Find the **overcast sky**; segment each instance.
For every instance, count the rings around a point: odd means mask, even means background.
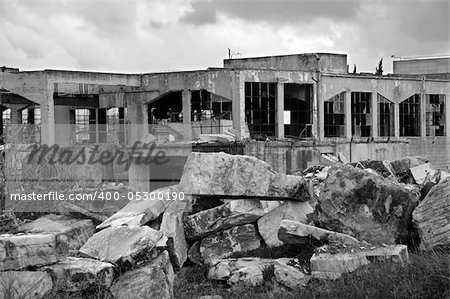
[[[60,0],[0,0],[0,65],[18,67],[22,70],[49,69],[64,69],[139,73],[172,70],[204,69],[208,67],[221,67],[223,59],[228,57],[228,48],[244,57],[317,52],[347,53],[351,71],[356,63],[358,71],[373,72],[380,58],[384,58],[384,70],[392,72],[392,55],[407,56],[448,54],[450,41],[449,24],[450,13],[449,0],[300,0],[294,1],[228,0]]]

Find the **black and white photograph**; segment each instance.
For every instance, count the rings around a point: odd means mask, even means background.
[[[0,0],[0,299],[112,299],[407,298],[450,298],[450,0]]]

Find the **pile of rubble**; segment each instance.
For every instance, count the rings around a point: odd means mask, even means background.
[[[449,204],[450,180],[447,173],[433,170],[424,159],[408,158],[396,161],[363,161],[355,164],[341,163],[342,159],[327,159],[333,166],[308,168],[302,175],[287,175],[274,172],[268,164],[253,157],[215,153],[193,153],[188,157],[180,184],[153,191],[164,194],[164,199],[132,201],[111,216],[94,224],[90,214],[67,210],[65,215],[47,215],[31,222],[15,223],[8,233],[0,236],[0,297],[17,298],[26,297],[41,298],[51,292],[89,292],[102,288],[115,298],[173,298],[173,284],[176,271],[184,266],[200,264],[208,269],[207,278],[232,284],[243,283],[257,285],[269,279],[281,286],[293,289],[305,286],[310,279],[335,279],[375,260],[385,260],[402,266],[408,263],[408,249],[406,245],[412,237],[412,228],[416,229],[420,237],[420,246],[425,249],[450,244]],[[268,250],[276,251],[285,245],[295,249],[273,259],[260,253]],[[311,249],[307,258],[297,255],[301,248]],[[184,191],[184,200],[166,200]]]

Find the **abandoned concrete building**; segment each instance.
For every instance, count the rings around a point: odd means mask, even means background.
[[[2,67],[0,74],[2,135],[12,134],[11,129],[14,124],[23,124],[21,134],[26,135],[28,142],[69,146],[80,144],[107,144],[130,145],[150,133],[156,137],[164,136],[175,144],[197,139],[200,134],[232,133],[240,146],[237,152],[255,156],[270,163],[276,171],[289,172],[303,169],[318,159],[322,153],[341,153],[351,161],[366,159],[392,159],[409,155],[424,155],[438,168],[447,168],[450,155],[450,58],[444,58],[394,61],[394,74],[379,76],[367,73],[348,73],[347,55],[322,53],[250,58],[224,59],[222,68],[210,68],[203,70],[139,74],[104,73],[58,70],[20,71],[14,68]],[[216,149],[224,150],[228,146],[221,144]]]

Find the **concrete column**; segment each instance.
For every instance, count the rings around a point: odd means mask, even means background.
[[[444,96],[446,96],[445,101],[445,111],[446,129],[445,136],[449,136],[450,138],[450,93],[449,93]]]
[[[372,137],[376,138],[377,137],[379,136],[378,129],[378,105],[377,92],[372,92],[371,98],[372,97],[371,101],[372,115]]]
[[[284,83],[277,82],[277,88],[276,115],[276,124],[277,138],[282,139],[284,138]]]
[[[394,104],[394,135],[397,140],[400,136],[400,119],[399,115],[400,115],[399,105],[399,101],[395,99]]]
[[[182,95],[183,115],[184,137],[184,138],[188,140],[192,140],[192,134],[191,113],[191,91],[186,89],[182,91]]]
[[[240,75],[238,71],[234,71],[232,75],[232,109],[233,123],[233,127],[237,132],[237,139],[239,140],[245,137],[246,133],[245,116],[245,82],[241,82]]]
[[[348,89],[345,93],[345,115],[346,133],[346,137],[349,141],[352,137],[352,132],[351,113],[351,91],[349,90]]]
[[[55,144],[55,125],[54,102],[53,95],[54,91],[54,87],[53,83],[48,83],[46,92],[45,93],[45,97],[42,105],[41,106],[41,143],[51,145]]]
[[[313,105],[312,126],[312,135],[314,139],[318,139],[322,140],[324,136],[323,135],[324,128],[323,125],[323,107],[320,106],[319,101],[319,85],[316,81],[313,85]]]
[[[425,91],[421,93],[420,106],[420,135],[421,137],[425,137],[426,135],[426,95]]]
[[[20,113],[21,113],[17,107],[15,106],[17,105],[11,105],[11,117],[10,115],[11,124],[13,128],[15,127],[17,128],[13,130],[17,130],[19,125],[21,124],[21,117]]]

